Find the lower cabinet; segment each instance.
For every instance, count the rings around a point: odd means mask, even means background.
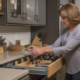
[[[58,73],[55,79],[56,80],[60,80],[60,73]]]
[[[28,70],[29,71],[28,75],[22,77],[18,80],[34,80],[32,79],[37,80],[64,80],[65,76],[65,68],[64,63],[64,59],[63,55],[62,57],[58,57],[57,59],[52,62],[51,63],[51,59],[50,61],[48,60],[40,60],[40,63],[46,61],[44,62],[48,62],[46,63],[44,64],[47,64],[47,66],[46,67],[42,67],[32,64],[32,62],[28,61],[32,58],[30,56],[26,56],[26,57],[21,58],[14,61],[12,61],[8,63],[2,65],[0,66],[6,68],[19,69]],[[38,59],[37,61],[39,62]],[[49,63],[48,65],[47,63],[48,63]]]
[[[41,77],[39,75],[35,76],[37,75],[27,75],[18,80],[34,80],[32,79],[37,80]]]
[[[61,68],[60,79],[61,80],[65,80],[66,69],[65,65]]]
[[[22,61],[18,60],[14,62],[16,62],[16,64],[15,66],[13,63],[8,63],[6,66],[6,68],[10,68],[19,69],[29,70],[29,74],[38,75],[44,75],[48,77],[46,78],[49,78],[59,70],[60,70],[60,67],[61,69],[64,64],[64,57],[60,57],[60,58],[55,57],[52,59],[54,59],[53,63],[51,60],[35,60],[35,64],[31,64],[33,63],[28,60],[29,56],[28,58],[28,56],[23,59],[28,61],[25,61],[21,63],[18,62],[20,62]],[[36,61],[39,62],[39,61],[41,62],[36,64]],[[42,65],[42,66],[38,66],[38,65]],[[42,67],[43,65],[45,67]],[[19,63],[18,65],[17,63],[18,63]],[[46,67],[46,65],[47,65],[47,66]]]

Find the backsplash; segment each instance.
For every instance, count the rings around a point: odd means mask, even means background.
[[[7,43],[7,47],[9,45],[9,41],[14,44],[15,44],[16,39],[17,40],[20,40],[20,44],[23,45],[32,43],[31,42],[31,31],[30,26],[0,26],[0,36],[4,36],[2,37],[7,39],[4,41]]]

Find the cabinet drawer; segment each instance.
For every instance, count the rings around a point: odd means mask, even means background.
[[[6,67],[12,68],[21,69],[29,70],[29,74],[34,74],[41,75],[45,75],[49,78],[50,77],[61,68],[64,64],[64,57],[60,57],[60,58],[53,62],[52,63],[48,60],[45,61],[49,63],[51,63],[45,67],[41,67],[37,66],[39,67],[35,66],[35,64],[33,64],[29,61],[26,61],[21,63],[17,65],[13,65],[12,63],[8,63]]]
[[[64,59],[64,57],[61,57],[61,58],[57,60],[51,64],[47,67],[47,77],[50,77],[51,76],[56,72],[65,64]]]

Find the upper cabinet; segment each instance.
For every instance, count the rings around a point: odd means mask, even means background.
[[[26,3],[24,3],[25,5],[24,9],[25,7],[24,11],[24,15],[25,23],[30,24],[40,24],[45,25],[46,23],[46,0],[27,0],[23,1]]]
[[[36,14],[36,6],[37,8],[36,4],[36,0],[25,0],[24,3],[25,1],[24,5],[25,4],[24,8],[24,12],[22,13],[24,13],[24,17],[25,23],[30,24],[36,24],[36,18],[35,20]]]
[[[37,25],[46,25],[46,0],[4,0],[2,1],[6,3],[6,8],[5,6],[6,10],[5,8],[6,14],[5,13],[6,16],[6,21],[7,19],[6,24],[22,24]]]
[[[23,2],[22,0],[7,0],[7,23],[24,23],[24,18],[23,20],[24,16],[22,15],[25,15],[21,12],[24,12],[24,8],[23,5],[24,7]]]

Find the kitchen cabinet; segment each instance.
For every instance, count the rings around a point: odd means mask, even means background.
[[[3,19],[5,19],[6,20],[4,24],[22,24],[37,25],[46,25],[46,0],[3,0],[3,2],[5,5],[4,4],[5,8],[4,6],[5,18],[3,15]],[[0,24],[2,24],[1,22]]]
[[[24,12],[24,10],[23,7],[24,9],[23,5],[23,1],[21,0],[7,0],[7,23],[24,23],[23,14],[22,12]],[[22,9],[21,10],[21,8],[22,8]]]
[[[21,78],[18,80],[34,80],[32,79],[37,80],[56,80],[53,78],[57,78],[55,79],[58,80],[59,76],[60,75],[56,75],[59,73],[60,73],[60,72],[59,68],[63,65],[64,61],[63,62],[63,57],[62,57],[58,59],[54,62],[48,65],[48,67],[43,67],[45,68],[39,67],[40,66],[33,67],[35,69],[31,69],[33,68],[31,67],[28,68],[27,66],[21,66],[20,70],[19,68],[20,66],[20,65],[24,64],[29,61],[30,53],[30,52],[25,51],[27,52],[21,51],[6,51],[6,52],[0,55],[0,67],[1,71],[0,69],[0,75],[3,75],[1,76],[0,76],[0,80],[17,80],[14,78]],[[48,71],[46,75],[42,75],[45,73],[42,73],[46,71],[44,70]],[[14,64],[12,65],[14,66],[9,67],[8,66],[11,66],[9,65],[7,64]],[[18,64],[16,66],[15,63],[17,60]],[[41,75],[34,73],[36,72],[38,72],[36,73],[43,72],[39,74]],[[32,73],[31,72],[35,74],[29,74],[27,73]],[[24,71],[24,68],[21,68],[24,67],[26,68]],[[17,68],[15,70],[15,67],[19,67]],[[48,76],[50,78],[47,78],[47,74]],[[59,65],[57,68],[56,65]],[[9,68],[6,68],[6,65],[8,67]],[[12,67],[14,68],[12,69],[11,67]],[[49,69],[44,69],[47,68]],[[46,55],[45,57],[47,57]],[[25,70],[27,69],[27,71]],[[60,80],[62,80],[61,78]],[[38,71],[35,71],[36,70]]]
[[[30,24],[38,24],[45,25],[46,23],[46,0],[25,0],[25,23]]]

